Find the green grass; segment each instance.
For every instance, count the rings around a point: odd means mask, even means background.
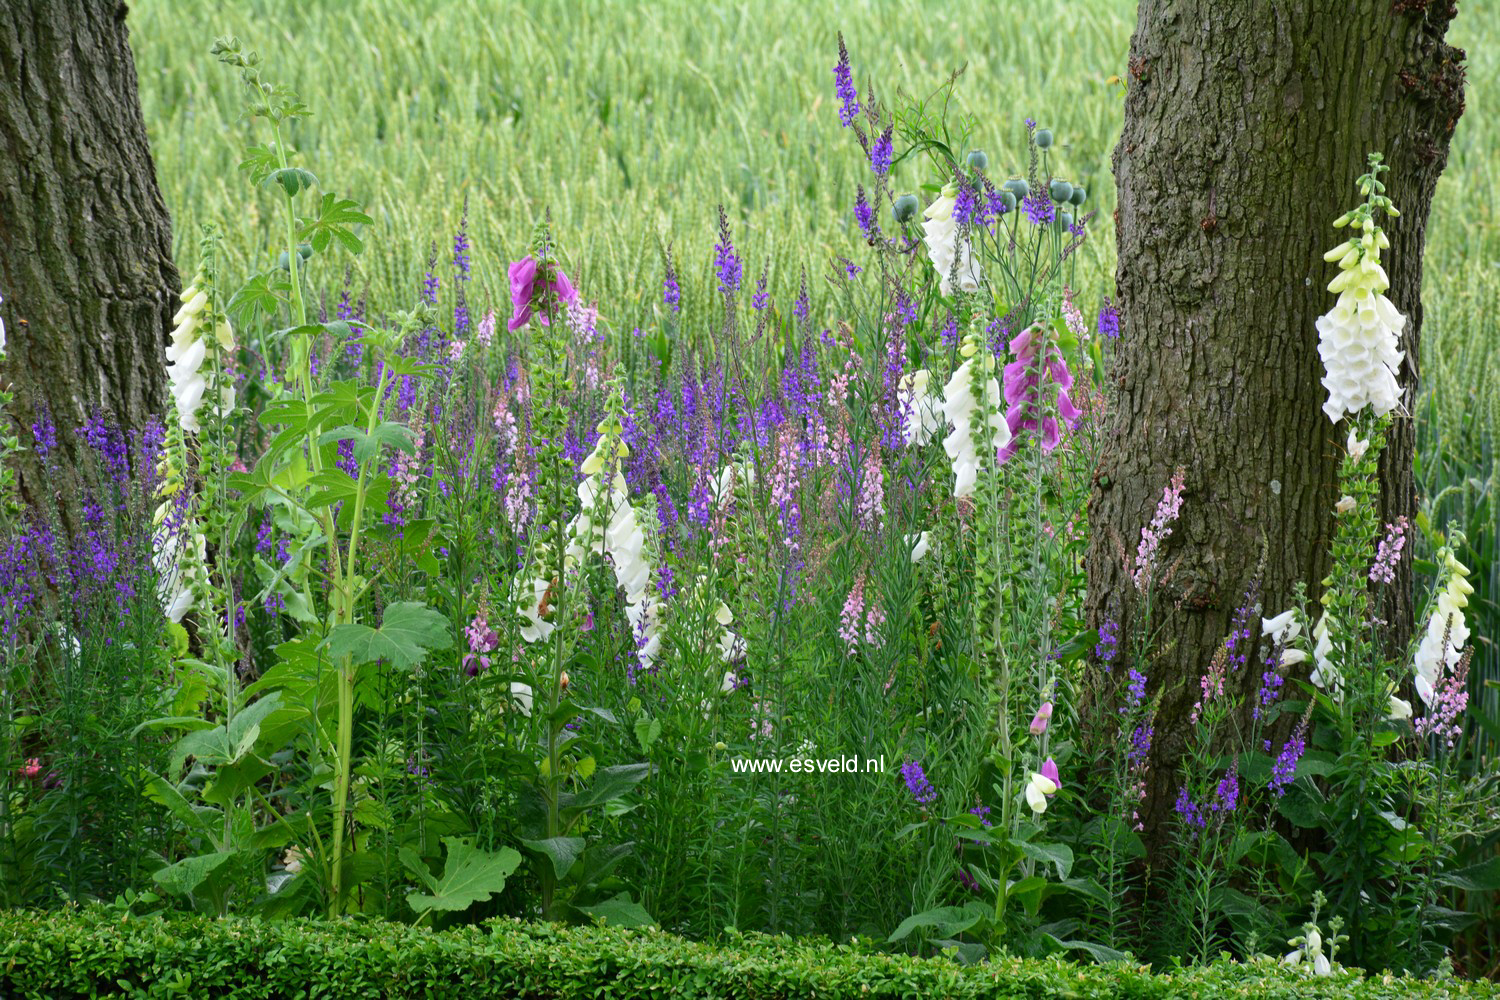
[[[1061,172],[1086,182],[1100,221],[1081,263],[1080,284],[1087,298],[1107,292],[1114,265],[1110,157],[1121,123],[1122,91],[1107,80],[1123,73],[1135,11],[1129,0],[1045,0],[1029,4],[874,2],[816,5],[796,1],[494,4],[485,0],[336,0],[296,5],[269,1],[139,0],[129,15],[143,107],[184,270],[194,267],[198,224],[214,220],[226,230],[231,271],[261,267],[275,238],[269,195],[250,192],[235,165],[252,127],[236,123],[243,96],[237,77],[207,54],[214,36],[231,32],[266,58],[269,78],[293,85],[316,112],[293,136],[309,167],[332,188],[363,201],[378,221],[359,281],[383,308],[398,308],[413,298],[433,239],[444,256],[467,195],[479,291],[503,292],[503,266],[524,249],[535,222],[550,209],[563,256],[607,320],[628,331],[656,303],[661,271],[655,241],[673,240],[685,265],[687,323],[708,322],[715,204],[727,204],[751,276],[769,259],[774,291],[789,299],[804,262],[818,281],[831,254],[854,253],[853,186],[868,175],[858,147],[838,123],[831,93],[836,31],[844,30],[862,92],[871,78],[887,92],[931,93],[953,67],[968,65],[952,108],[976,115],[994,173],[1020,170],[1024,116],[1053,127],[1062,147]],[[1500,243],[1495,206],[1500,167],[1500,134],[1488,109],[1500,78],[1500,13],[1466,3],[1451,36],[1469,52],[1469,100],[1436,201],[1426,266],[1424,369],[1444,424],[1464,418],[1467,434],[1488,435],[1500,414],[1496,356],[1500,348]],[[897,186],[910,190],[933,178],[912,162],[897,168]],[[341,265],[325,262],[313,280],[331,290]]]

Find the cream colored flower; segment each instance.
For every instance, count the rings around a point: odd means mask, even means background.
[[[962,291],[971,292],[978,290],[981,274],[979,266],[974,259],[970,242],[967,238],[959,240],[958,227],[953,217],[957,191],[956,186],[951,182],[942,189],[940,196],[924,212],[924,237],[931,260],[939,278],[941,295],[947,296],[952,293],[952,279],[957,257],[957,275]]]
[[[1404,356],[1397,346],[1406,320],[1383,293],[1389,288],[1389,279],[1379,262],[1379,250],[1390,245],[1384,235],[1367,222],[1364,234],[1341,245],[1325,255],[1325,260],[1338,260],[1341,272],[1327,288],[1339,296],[1334,308],[1315,322],[1319,335],[1319,352],[1326,370],[1322,383],[1330,396],[1322,409],[1335,422],[1368,406],[1379,416],[1396,408],[1400,395],[1397,373]]]

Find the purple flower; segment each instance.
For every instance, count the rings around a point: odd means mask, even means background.
[[[719,205],[719,242],[715,247],[715,266],[721,289],[726,296],[734,293],[740,288],[742,276],[742,263],[733,246],[727,216],[724,207]]]
[[[960,179],[952,212],[953,223],[961,228],[983,223],[981,205],[976,190]]]
[[[1273,766],[1272,773],[1267,788],[1279,798],[1284,795],[1286,786],[1293,780],[1299,762],[1305,750],[1305,741],[1307,730],[1307,722],[1304,718],[1286,741]]]
[[[1118,310],[1112,303],[1109,297],[1105,297],[1104,302],[1099,311],[1097,323],[1097,328],[1100,335],[1115,339],[1120,336],[1120,320]]]
[[[919,805],[925,805],[936,800],[938,794],[929,782],[920,763],[912,759],[902,766],[901,773],[912,796]]]
[[[1019,450],[1025,439],[1022,431],[1040,432],[1042,450],[1049,453],[1057,447],[1061,439],[1058,417],[1075,429],[1083,415],[1073,404],[1067,390],[1073,385],[1073,377],[1060,350],[1046,338],[1046,331],[1038,324],[1028,328],[1011,340],[1009,347],[1017,359],[1004,367],[1004,396],[1008,405],[1006,420],[1012,436],[1000,454],[1000,461],[1006,461]],[[1051,387],[1043,388],[1044,379],[1055,385],[1055,417],[1052,407],[1044,404],[1044,396],[1052,395]]]
[[[44,403],[39,406],[37,414],[37,420],[32,425],[35,451],[39,459],[45,460],[49,452],[57,447],[56,429],[50,414],[50,410]]]
[[[1154,736],[1154,726],[1143,725],[1136,727],[1131,736],[1129,747],[1127,751],[1127,760],[1133,764],[1143,763],[1149,756]]]
[[[664,253],[665,263],[665,274],[663,282],[663,304],[675,313],[680,311],[681,292],[677,274],[671,255],[671,248],[669,244]]]
[[[879,238],[879,229],[876,223],[874,210],[867,198],[864,188],[861,184],[857,189],[857,197],[854,212],[856,220],[867,241],[873,241]]]
[[[1128,674],[1128,685],[1126,695],[1126,705],[1120,709],[1122,713],[1140,706],[1144,701],[1146,694],[1147,676],[1132,666]]]
[[[1185,786],[1180,789],[1179,794],[1173,809],[1182,817],[1184,822],[1189,826],[1201,829],[1206,828],[1207,818],[1203,808],[1193,800]]]
[[[1102,662],[1107,670],[1117,655],[1119,636],[1117,623],[1107,620],[1100,625],[1098,632],[1098,642],[1095,649],[1096,658]]]
[[[757,311],[763,311],[769,303],[769,296],[767,291],[768,271],[768,262],[763,268],[757,283],[756,290],[751,300],[752,307]]]
[[[537,278],[544,272],[535,258],[529,255],[510,264],[508,272],[513,312],[507,328],[513,333],[531,320],[534,311],[543,326],[550,325],[550,314],[555,313],[556,303],[547,301],[554,294],[558,302],[572,304],[577,302],[578,294],[562,270],[553,266],[555,277],[550,283],[542,284]]]
[[[870,162],[873,173],[879,177],[884,177],[889,173],[893,159],[892,127],[887,127],[884,132],[873,142],[870,152]]]
[[[978,817],[983,827],[990,828],[993,824],[989,819],[990,807],[980,804],[970,809],[969,813]]]
[[[1225,776],[1218,784],[1215,795],[1215,799],[1211,807],[1215,811],[1227,812],[1234,811],[1237,805],[1239,796],[1239,785],[1236,761]]]
[[[841,101],[839,116],[842,125],[848,127],[852,125],[860,110],[857,91],[853,81],[847,52],[841,34],[839,40],[839,60],[834,69],[836,97]]]
[[[1040,226],[1052,223],[1055,218],[1055,209],[1048,195],[1037,193],[1032,193],[1023,201],[1022,208],[1028,220],[1035,226]]]
[[[849,280],[853,280],[862,272],[861,268],[848,258],[840,257],[839,259],[843,262],[845,269],[846,276]]]
[[[803,270],[799,294],[794,303],[793,314],[798,320],[805,321],[810,317],[810,306],[805,269]]]

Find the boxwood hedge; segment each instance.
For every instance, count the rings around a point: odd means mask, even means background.
[[[1065,961],[1003,959],[972,967],[950,961],[878,953],[866,947],[761,935],[735,936],[720,944],[697,943],[659,931],[564,927],[505,919],[445,932],[382,922],[132,917],[97,907],[49,913],[0,913],[0,997],[50,998],[79,996],[289,998],[338,997],[516,997],[537,998],[750,997],[1092,998],[1096,997],[1327,998],[1490,997],[1500,995],[1493,984],[1340,975],[1318,979],[1269,961],[1249,964],[1222,962],[1203,968],[1155,973],[1137,964],[1081,965]]]

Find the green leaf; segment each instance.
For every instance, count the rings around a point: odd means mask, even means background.
[[[309,171],[303,168],[295,167],[284,167],[271,171],[266,177],[263,183],[268,186],[273,183],[280,185],[288,197],[295,197],[300,191],[309,189],[318,184],[316,177]]]
[[[631,900],[628,893],[622,892],[610,899],[593,906],[580,906],[575,908],[600,923],[625,928],[633,928],[655,926],[656,922],[641,905]]]
[[[600,769],[592,784],[571,803],[571,809],[580,810],[604,803],[623,796],[650,773],[651,765],[646,763],[627,765],[618,765]]]
[[[1074,854],[1069,846],[1061,844],[1040,844],[1029,842],[1021,842],[1019,846],[1026,857],[1045,863],[1049,862],[1057,866],[1059,880],[1067,880],[1074,861]]]
[[[661,721],[656,718],[636,718],[636,741],[640,746],[640,750],[651,750],[651,746],[661,735]]]
[[[555,877],[559,879],[564,877],[581,855],[585,847],[585,839],[578,837],[555,837],[541,840],[522,839],[521,843],[529,849],[545,856],[550,860]]]
[[[349,656],[356,665],[383,659],[400,668],[409,668],[420,664],[430,650],[450,648],[452,642],[447,620],[443,615],[418,602],[397,602],[387,606],[381,627],[377,629],[358,624],[343,624],[332,629],[323,646],[333,658]]]
[[[216,870],[233,857],[236,852],[218,852],[187,858],[152,874],[152,879],[167,892],[183,895],[189,895],[196,889]]]
[[[1041,936],[1043,940],[1054,947],[1064,951],[1071,950],[1082,951],[1098,962],[1107,962],[1122,961],[1126,959],[1126,954],[1106,946],[1082,940],[1061,940],[1049,933],[1043,932]]]
[[[974,900],[963,907],[947,906],[934,908],[906,917],[887,940],[888,944],[902,940],[918,928],[932,928],[936,934],[942,937],[951,937],[973,927],[988,915],[989,908],[984,904]]]
[[[399,852],[400,860],[431,890],[431,894],[415,893],[407,895],[407,901],[418,914],[433,910],[457,911],[466,909],[474,903],[487,900],[494,894],[503,890],[507,880],[520,864],[522,856],[512,848],[504,848],[494,853],[473,847],[458,837],[443,837],[447,856],[443,876],[434,879],[411,847],[403,847]]]
[[[1488,892],[1500,890],[1500,857],[1495,857],[1481,863],[1441,875],[1437,880],[1440,884],[1471,892]]]

